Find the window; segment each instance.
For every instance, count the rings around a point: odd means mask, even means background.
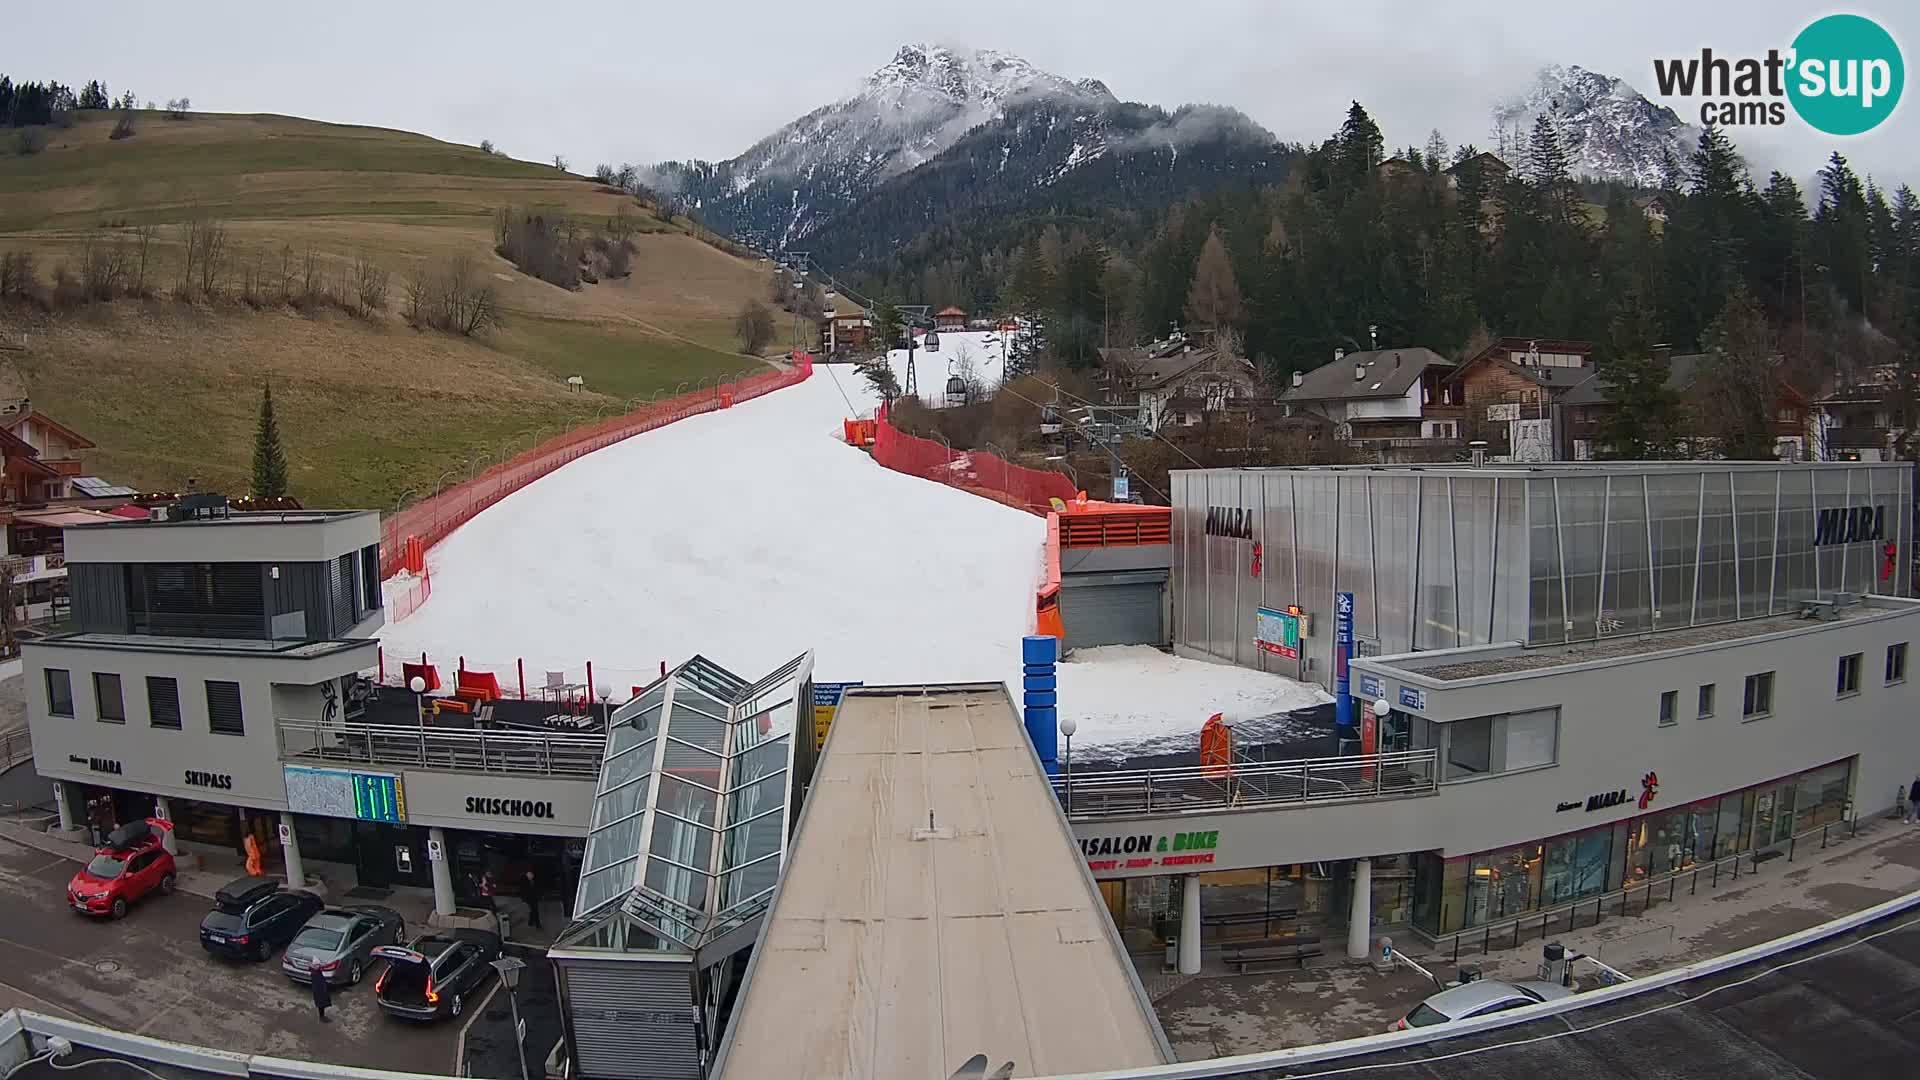
[[[177,680],[171,677],[146,676],[146,687],[151,727],[178,730],[182,728]]]
[[[1844,697],[1859,693],[1860,688],[1860,678],[1863,655],[1856,653],[1841,657],[1838,664],[1836,690],[1837,696]]]
[[[48,708],[49,714],[54,716],[73,717],[74,710],[70,674],[68,670],[48,668],[45,672]]]
[[[120,676],[114,673],[101,673],[95,672],[93,678],[98,719],[103,722],[124,723],[126,719]]]
[[[1903,642],[1887,646],[1885,662],[1885,683],[1890,685],[1905,682],[1905,666],[1907,655],[1907,643]]]
[[[1677,691],[1669,691],[1661,692],[1659,702],[1659,717],[1658,721],[1660,726],[1671,726],[1677,723]]]
[[[1452,779],[1467,775],[1485,774],[1491,770],[1491,744],[1492,716],[1449,723],[1448,778]]]
[[[1716,684],[1701,684],[1698,689],[1698,703],[1697,714],[1699,718],[1703,719],[1711,717],[1714,711]]]
[[[1746,676],[1743,703],[1743,719],[1750,720],[1770,714],[1774,675],[1773,671]]]
[[[241,698],[238,684],[234,682],[209,680],[205,684],[210,731],[216,734],[245,735]]]
[[[1551,708],[1511,714],[1505,718],[1504,756],[1499,766],[1503,772],[1552,764],[1557,760],[1557,744],[1558,710]]]

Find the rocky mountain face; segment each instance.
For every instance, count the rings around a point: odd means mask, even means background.
[[[1551,65],[1542,69],[1526,92],[1497,103],[1490,112],[1495,153],[1513,165],[1522,165],[1535,119],[1545,114],[1553,125],[1575,178],[1624,182],[1649,188],[1659,185],[1668,155],[1684,163],[1700,131],[1684,122],[1672,110],[1652,102],[1623,80],[1574,65]]]
[[[1058,77],[1008,53],[909,44],[869,77],[854,95],[807,114],[727,162],[669,162],[654,169],[648,183],[697,213],[710,227],[767,250],[830,246],[832,265],[871,255],[952,214],[1073,190],[1101,189],[1176,194],[1183,185],[1215,174],[1257,175],[1276,146],[1274,137],[1239,112],[1210,106],[1191,106],[1172,112],[1119,101],[1099,80]]]

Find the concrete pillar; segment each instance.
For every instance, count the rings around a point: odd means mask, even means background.
[[[286,834],[283,845],[286,874],[290,888],[299,888],[305,884],[304,864],[299,850],[297,833],[294,826],[294,816],[289,812],[279,812],[279,823]]]
[[[155,796],[154,816],[160,820],[173,821],[168,798],[164,796]]]
[[[1201,970],[1201,945],[1202,941],[1200,879],[1198,874],[1188,874],[1183,877],[1182,912],[1178,937],[1177,968],[1180,974],[1197,975]]]
[[[1359,960],[1367,958],[1370,952],[1371,894],[1371,858],[1361,858],[1354,861],[1350,917],[1348,931],[1347,954],[1349,958]]]
[[[456,909],[455,898],[449,860],[451,856],[450,847],[441,828],[429,828],[429,842],[441,852],[439,859],[429,859],[433,885],[435,914],[442,916],[452,916]]]
[[[69,788],[65,783],[54,782],[54,799],[58,813],[58,824],[61,832],[70,835],[78,829],[72,813]]]

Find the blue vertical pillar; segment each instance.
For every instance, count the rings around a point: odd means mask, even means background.
[[[1058,734],[1056,665],[1059,639],[1045,635],[1031,635],[1022,639],[1024,721],[1029,738],[1048,775],[1058,774],[1057,747]]]
[[[1336,736],[1341,747],[1346,747],[1358,739],[1353,700],[1351,695],[1349,669],[1354,637],[1354,598],[1351,592],[1341,592],[1336,595],[1336,636],[1334,646],[1334,683],[1336,718]]]

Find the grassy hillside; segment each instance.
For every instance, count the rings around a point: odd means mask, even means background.
[[[391,275],[387,313],[359,319],[336,311],[302,314],[276,301],[252,307],[233,300],[124,299],[47,312],[25,304],[0,305],[0,344],[26,335],[26,351],[4,351],[38,404],[100,443],[96,471],[139,487],[171,488],[194,476],[203,488],[244,490],[260,383],[271,378],[298,495],[314,504],[390,507],[468,468],[645,398],[763,368],[733,350],[730,324],[743,299],[764,289],[764,269],[702,243],[632,199],[553,169],[401,132],[269,116],[196,114],[184,121],[141,112],[133,138],[111,141],[107,114],[84,114],[74,128],[48,130],[43,153],[16,155],[11,138],[0,141],[0,252],[31,251],[45,283],[64,265],[77,275],[87,245],[136,247],[136,226],[155,225],[145,273],[148,291],[169,298],[181,275],[183,222],[196,215],[225,221],[229,237],[222,293],[236,297],[250,278],[261,293],[277,296],[302,275],[310,251],[322,274],[342,279],[358,261],[376,264]],[[591,224],[624,213],[636,229],[632,276],[568,291],[525,275],[492,252],[494,211],[507,205],[554,209]],[[399,317],[409,275],[443,266],[455,255],[469,255],[499,295],[504,324],[473,339],[409,328]],[[586,392],[568,392],[570,375],[586,379]]]

